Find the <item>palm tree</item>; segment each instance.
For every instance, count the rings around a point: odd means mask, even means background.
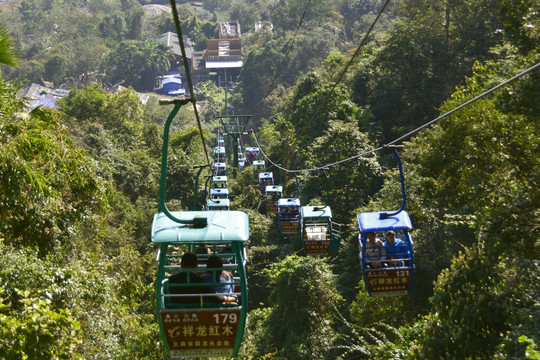
[[[153,39],[147,39],[144,43],[144,50],[146,62],[145,66],[145,70],[143,74],[143,86],[148,87],[152,86],[156,76],[165,74],[170,69],[171,63],[174,59],[174,55],[171,48],[164,43]]]
[[[19,61],[18,54],[14,51],[13,47],[13,43],[10,37],[8,32],[2,24],[0,24],[0,64],[3,64],[11,66],[17,66]]]

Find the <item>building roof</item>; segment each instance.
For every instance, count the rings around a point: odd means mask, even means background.
[[[53,95],[43,92],[45,93],[42,93],[39,99],[30,104],[31,108],[35,108],[39,106],[50,108],[55,108],[57,107],[55,98]]]
[[[164,12],[168,13],[168,14],[172,13],[172,10],[170,6],[155,4],[152,4],[148,5],[143,5],[143,8],[145,12],[145,15],[151,18],[154,18],[159,16],[160,15]]]
[[[65,89],[56,89],[34,83],[32,83],[29,85],[24,87],[17,92],[17,97],[23,99],[28,107],[33,109],[38,106],[53,108],[57,108],[56,101],[58,99],[66,96],[69,94],[69,90]]]
[[[181,57],[182,55],[180,45],[177,34],[172,32],[167,32],[155,37],[156,39],[165,43],[172,48],[173,53],[177,56]],[[190,60],[193,56],[193,46],[187,35],[183,35],[183,40],[185,48],[186,56]]]
[[[238,21],[232,21],[230,22],[221,22],[220,27],[220,39],[224,39],[239,38],[241,37],[240,25]]]

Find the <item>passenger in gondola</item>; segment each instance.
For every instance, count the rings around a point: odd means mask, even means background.
[[[212,285],[213,290],[217,293],[224,294],[230,294],[228,295],[223,295],[223,303],[237,303],[237,296],[232,293],[234,293],[233,276],[230,272],[224,270],[220,271],[208,271],[202,276],[205,281],[211,283],[217,282],[223,285]],[[207,267],[208,269],[223,268],[223,261],[221,257],[216,255],[213,255],[208,258]]]
[[[290,207],[290,217],[291,217],[293,221],[298,221],[299,217],[298,209],[297,208],[293,206],[294,207]]]
[[[387,262],[388,266],[393,267],[404,266],[404,261],[399,259],[405,259],[405,250],[404,252],[405,243],[399,239],[395,240],[395,232],[390,230],[386,232],[386,239],[387,239],[384,243],[384,247],[386,252]]]
[[[366,263],[368,267],[373,268],[379,268],[383,265],[382,261],[386,259],[386,251],[383,242],[377,238],[377,234],[374,232],[370,232],[367,234],[366,251],[365,249],[366,259]]]
[[[211,249],[206,247],[207,246],[200,244],[202,245],[198,245],[195,249],[195,254],[197,255],[198,259],[198,264],[206,264],[208,260],[208,255],[211,254]],[[204,256],[199,256],[202,255]]]
[[[200,284],[208,282],[194,271],[184,272],[186,271],[181,271],[168,277],[168,284],[187,284],[189,278],[189,284],[193,284],[195,285],[181,286],[169,286],[169,293],[174,294],[211,294],[216,292],[211,286],[203,285]],[[222,302],[225,298],[219,295],[206,297],[199,295],[195,295],[191,296],[187,296],[171,297],[170,304],[184,304],[201,305],[204,303],[220,301]],[[186,252],[182,256],[180,265],[182,269],[198,269],[198,258],[196,254],[190,252]]]

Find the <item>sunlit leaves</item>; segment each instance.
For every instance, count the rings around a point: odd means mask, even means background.
[[[44,250],[48,250],[55,246],[57,241],[65,240],[72,230],[73,222],[84,219],[90,212],[97,211],[106,204],[103,195],[103,184],[94,178],[95,164],[81,151],[73,146],[71,141],[67,136],[66,131],[52,113],[37,108],[30,113],[24,113],[10,120],[4,119],[0,124],[1,141],[0,150],[2,154],[0,162],[0,188],[1,200],[0,215],[3,220],[1,229],[7,240],[37,246]]]

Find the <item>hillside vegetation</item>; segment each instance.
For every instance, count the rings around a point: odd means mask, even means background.
[[[143,106],[137,92],[151,90],[153,78],[169,69],[172,54],[151,37],[174,29],[170,13],[150,20],[141,8],[149,1],[121,0],[27,0],[0,4],[0,61],[3,65],[0,90],[0,359],[166,359],[155,314],[154,291],[156,249],[150,242],[151,220],[157,211],[163,126],[171,108],[159,105],[154,96]],[[251,238],[247,245],[250,296],[248,321],[239,359],[540,359],[540,267],[540,72],[538,68],[402,141],[408,211],[412,219],[416,269],[412,290],[407,297],[371,298],[365,289],[358,259],[358,212],[398,209],[401,200],[398,167],[389,149],[378,150],[327,169],[333,220],[341,224],[343,238],[338,255],[326,258],[307,257],[301,243],[280,236],[275,215],[264,214],[264,203],[250,168],[238,173],[230,185],[231,207],[249,213]],[[322,0],[303,1],[210,0],[197,7],[178,3],[183,29],[200,49],[215,33],[219,21],[233,19],[242,23],[244,65],[231,99],[238,114],[255,114],[249,125],[268,157],[286,169],[307,169],[337,162],[385,145],[540,62],[539,0],[446,1],[406,0],[391,3],[353,61],[349,62],[384,1]],[[206,100],[200,111],[206,144],[202,143],[191,106],[184,106],[175,119],[170,139],[166,197],[169,209],[191,210],[194,192],[203,197],[204,181],[195,189],[195,166],[206,162],[204,151],[214,146],[219,128],[217,90],[209,86],[196,94]],[[28,109],[15,94],[22,85],[43,80],[73,88],[55,109]],[[300,172],[299,179],[302,205],[325,203],[327,194],[326,178],[321,172]],[[294,174],[273,169],[287,196],[295,196]],[[108,92],[109,85],[121,83],[127,88],[115,93]],[[255,20],[268,25],[264,31],[252,31]],[[254,137],[244,136],[243,146],[255,145]]]

